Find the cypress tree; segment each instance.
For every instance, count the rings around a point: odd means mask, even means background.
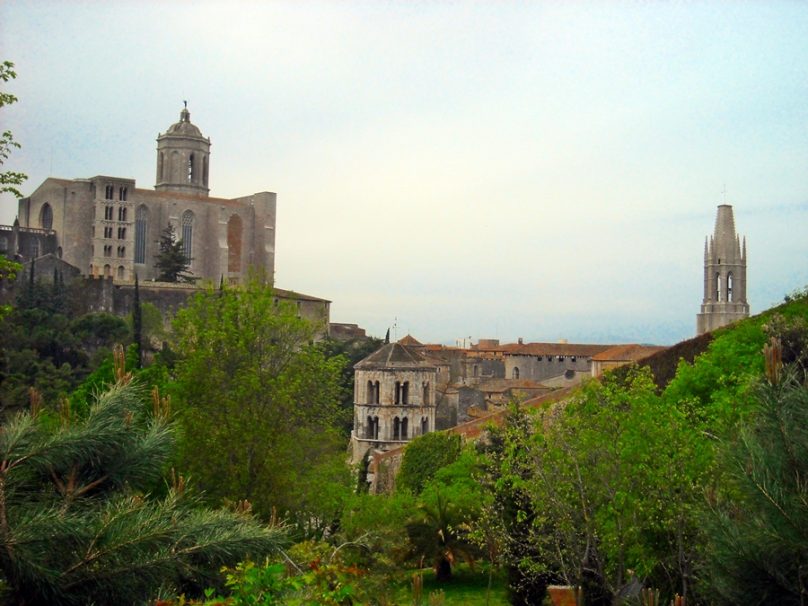
[[[138,276],[135,272],[135,285],[132,317],[133,327],[133,338],[136,350],[136,358],[135,362],[136,368],[142,368],[142,313],[140,301]]]

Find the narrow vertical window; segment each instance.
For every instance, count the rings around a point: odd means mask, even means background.
[[[400,404],[401,400],[401,384],[398,380],[395,383],[395,397],[394,402],[396,405]]]
[[[380,403],[380,383],[381,382],[377,381],[374,384],[374,396],[373,403],[378,404]]]
[[[716,302],[720,302],[722,298],[721,287],[721,278],[720,274],[716,274]]]
[[[135,244],[134,263],[145,263],[145,257],[147,230],[148,212],[146,205],[140,205],[136,211],[135,234]]]
[[[202,182],[205,187],[209,186],[208,185],[208,157],[206,154],[203,158],[203,165]]]
[[[402,404],[406,405],[410,402],[408,402],[409,390],[409,382],[405,381],[402,386]]]
[[[512,378],[515,379],[519,379],[520,377],[520,371],[518,367],[514,367],[512,371]]]
[[[395,416],[393,426],[393,440],[399,440],[401,436],[401,422],[399,418]]]
[[[422,401],[422,405],[429,405],[429,383],[425,382],[423,385]]]
[[[183,247],[183,252],[187,260],[190,262],[192,258],[193,229],[194,215],[192,211],[188,210],[182,214],[182,234],[181,238]]]
[[[367,383],[366,402],[371,403],[375,402],[374,401],[373,395],[374,387],[372,381],[368,381]]]
[[[408,439],[408,420],[406,417],[402,419],[401,424],[401,439],[404,440]]]
[[[192,183],[194,178],[194,154],[190,154],[188,161],[187,170],[187,179],[188,183]]]
[[[428,433],[428,417],[422,417],[421,422],[421,435],[424,435]]]
[[[117,270],[117,278],[123,280],[125,276],[125,269],[123,266],[119,266]]]
[[[49,203],[45,203],[42,207],[40,213],[40,224],[42,228],[48,230],[52,229],[53,219],[53,212],[51,207]]]
[[[733,302],[733,274],[730,272],[727,277],[727,302]]]

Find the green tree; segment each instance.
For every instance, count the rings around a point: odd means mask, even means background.
[[[255,277],[242,286],[198,293],[174,320],[178,409],[184,433],[181,456],[183,468],[190,472],[213,499],[250,499],[259,513],[268,517],[274,508],[283,513],[297,510],[301,497],[300,480],[331,457],[344,458],[344,438],[340,435],[339,376],[343,362],[340,357],[327,359],[320,348],[312,343],[316,327],[297,315],[296,307],[278,302],[271,288]]]
[[[407,445],[404,454],[399,472],[396,478],[396,490],[408,490],[416,494],[420,493],[426,483],[434,477],[438,470],[457,460],[461,450],[461,439],[459,435],[446,432],[433,432],[418,437]]]
[[[2,171],[0,174],[0,193],[10,193],[19,198],[23,197],[21,193],[17,188],[27,179],[26,175],[20,172],[12,171]],[[5,130],[0,137],[0,165],[3,165],[10,156],[12,150],[16,148],[20,148],[20,144],[14,140],[13,136],[10,130]],[[0,80],[7,82],[11,79],[17,78],[13,63],[9,61],[5,61],[0,64]],[[15,103],[18,99],[12,94],[0,91],[0,108]]]
[[[740,429],[734,439],[726,441],[720,460],[727,479],[714,503],[709,530],[709,575],[707,584],[725,604],[764,604],[803,605],[808,603],[808,453],[808,390],[803,369],[791,364],[758,384],[752,397],[750,422]]]
[[[164,498],[149,496],[161,478],[174,446],[175,427],[170,421],[166,400],[155,397],[151,412],[147,412],[142,391],[119,372],[120,381],[100,396],[83,419],[64,406],[58,420],[37,409],[19,414],[5,424],[0,434],[0,562],[5,602],[23,604],[144,603],[161,591],[191,591],[216,582],[221,565],[234,565],[247,556],[262,557],[278,548],[285,534],[280,529],[263,527],[244,513],[203,509],[188,491],[182,478],[175,476]]]
[[[162,233],[159,242],[159,252],[155,261],[155,267],[159,273],[156,280],[164,282],[181,282],[192,283],[197,280],[188,272],[192,259],[185,256],[182,240],[178,240],[173,225],[169,223]]]

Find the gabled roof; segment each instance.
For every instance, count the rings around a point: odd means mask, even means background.
[[[423,344],[409,334],[406,335],[406,336],[398,340],[399,344],[407,346],[422,346]]]
[[[434,368],[418,351],[399,343],[389,343],[356,364],[353,368],[362,370],[375,369],[427,368]]]
[[[625,344],[612,347],[593,356],[592,361],[620,361],[631,362],[641,360],[668,347],[662,346],[657,346],[634,344]]]

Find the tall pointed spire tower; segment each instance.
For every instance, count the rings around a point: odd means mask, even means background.
[[[747,301],[747,258],[745,236],[742,240],[735,230],[732,205],[723,204],[718,206],[715,228],[713,236],[706,238],[704,252],[704,296],[700,312],[697,316],[697,334],[700,335],[749,316],[749,305]]]

